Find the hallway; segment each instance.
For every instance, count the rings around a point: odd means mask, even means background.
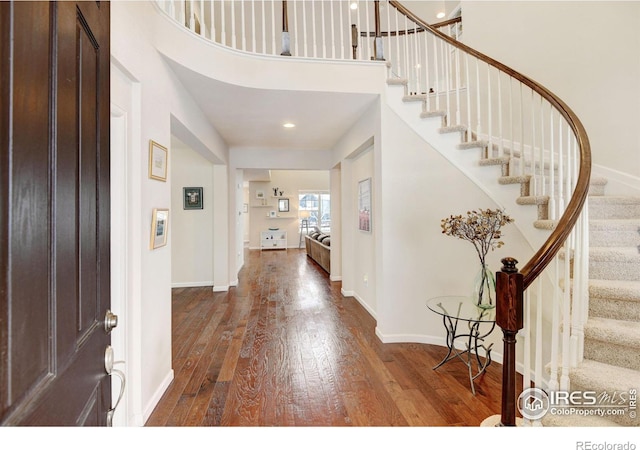
[[[495,362],[476,381],[477,396],[472,395],[466,370],[462,363],[453,361],[435,371],[431,369],[444,356],[445,348],[421,344],[381,344],[375,334],[375,321],[354,298],[345,298],[340,293],[341,282],[330,282],[325,272],[307,257],[304,250],[290,249],[286,251],[269,251],[245,250],[245,265],[239,276],[239,285],[228,292],[212,292],[210,287],[174,289],[172,295],[173,359],[174,379],[147,422],[146,426],[477,426],[486,418],[500,412],[500,388],[501,366]]]

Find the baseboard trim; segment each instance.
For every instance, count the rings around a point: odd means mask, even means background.
[[[340,276],[334,276],[330,275],[330,280],[333,281],[342,281],[342,277]]]
[[[196,287],[207,287],[212,286],[214,285],[213,281],[195,281],[191,282],[184,282],[172,283],[171,286],[173,288]]]
[[[152,396],[146,406],[144,410],[143,417],[143,422],[146,423],[155,408],[161,399],[163,395],[170,385],[174,378],[174,372],[172,368],[165,377]]]
[[[593,174],[603,177],[607,179],[607,184],[605,187],[605,191],[606,195],[623,195],[636,196],[640,195],[640,178],[604,166],[593,164]]]
[[[229,286],[228,285],[224,286],[216,286],[214,285],[212,289],[213,292],[225,292],[229,290]]]

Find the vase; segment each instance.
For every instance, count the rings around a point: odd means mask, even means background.
[[[490,309],[495,307],[495,291],[496,283],[494,274],[485,264],[481,264],[480,268],[474,280],[473,298],[477,307],[484,309]]]

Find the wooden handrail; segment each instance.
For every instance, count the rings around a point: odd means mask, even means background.
[[[557,96],[539,83],[492,58],[448,36],[426,23],[398,2],[390,0],[389,3],[409,19],[451,45],[471,55],[526,85],[552,105],[566,121],[576,137],[580,158],[578,177],[571,199],[553,231],[540,248],[518,273],[516,261],[511,258],[502,259],[505,265],[497,275],[496,294],[497,301],[496,322],[502,329],[504,338],[502,407],[500,424],[504,426],[515,426],[515,387],[516,361],[515,356],[516,334],[523,326],[523,293],[544,270],[555,257],[567,239],[578,220],[587,198],[591,171],[591,154],[589,140],[583,125],[575,113]]]
[[[381,31],[379,36],[384,37],[391,37],[408,35],[418,33],[426,32],[426,30],[421,28],[415,28],[411,29],[394,31]],[[438,28],[450,25],[455,23],[462,22],[462,18],[460,17],[455,18],[433,24],[430,26],[433,28]],[[368,32],[364,31],[359,33],[361,37],[376,37],[377,35],[375,31]]]

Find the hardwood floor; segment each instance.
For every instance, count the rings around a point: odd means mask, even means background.
[[[432,367],[446,354],[443,347],[419,344],[382,344],[375,335],[375,321],[355,299],[343,297],[340,292],[341,282],[330,282],[325,272],[305,255],[303,250],[292,249],[285,251],[247,251],[239,285],[228,292],[213,293],[210,287],[173,289],[173,366],[175,378],[147,422],[146,426],[477,426],[486,418],[500,412],[500,388],[501,366],[494,361],[485,374],[476,379],[476,396],[471,393],[466,367],[460,362],[454,360],[434,371]]]

